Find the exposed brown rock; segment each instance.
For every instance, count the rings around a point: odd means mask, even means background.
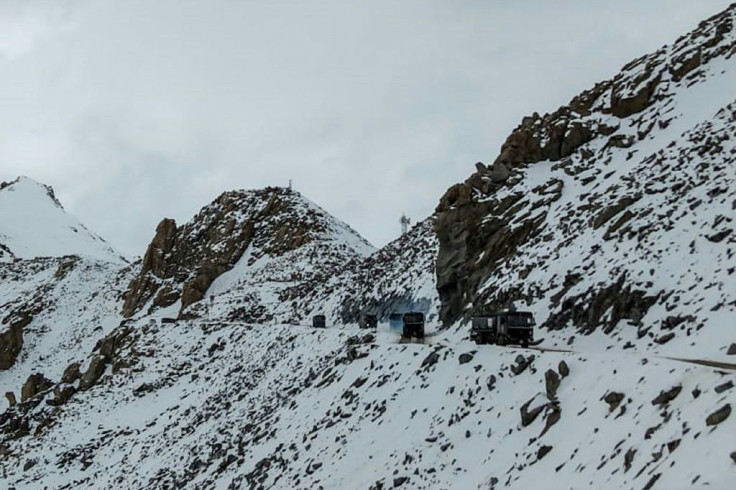
[[[92,387],[101,377],[105,370],[107,363],[107,358],[102,355],[96,355],[92,360],[88,368],[82,376],[79,386],[80,390],[86,390]]]
[[[72,383],[81,377],[80,368],[80,363],[75,362],[67,366],[62,375],[60,383]]]
[[[23,328],[31,322],[33,317],[27,314],[20,314],[11,321],[7,329],[0,333],[0,370],[6,370],[11,368],[15,363],[23,345]]]
[[[17,401],[14,393],[12,392],[6,392],[5,395],[6,398],[10,407],[12,407],[16,405]]]
[[[706,419],[706,426],[714,426],[719,424],[726,420],[729,416],[731,412],[731,408],[730,404],[723,405],[723,407],[709,415]]]
[[[54,383],[40,373],[36,373],[29,376],[29,377],[24,384],[21,390],[21,402],[24,402],[40,393],[45,391],[53,387]]]

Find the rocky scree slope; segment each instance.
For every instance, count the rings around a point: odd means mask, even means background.
[[[67,214],[51,188],[26,177],[20,177],[13,181],[0,184],[0,237],[3,253],[0,257],[0,391],[7,394],[8,403],[13,403],[20,385],[42,367],[50,376],[59,376],[71,359],[92,348],[97,337],[118,325],[121,281],[130,281],[125,259],[100,238],[90,232],[75,218]]]
[[[150,313],[160,308],[176,307],[179,315],[198,316],[206,314],[213,305],[206,302],[195,304],[208,295],[218,300],[217,313],[233,320],[250,321],[270,321],[274,315],[273,307],[299,290],[325,280],[340,271],[346,263],[366,256],[374,251],[373,247],[348,226],[330,215],[297,192],[284,188],[267,188],[262,190],[225,192],[182,227],[177,227],[173,220],[165,219],[158,225],[156,234],[141,262],[140,271],[128,288],[122,314],[128,318],[139,312]]]
[[[731,414],[735,393],[733,374],[670,360],[615,353],[587,355],[561,352],[533,353],[528,350],[473,345],[449,334],[430,345],[399,345],[384,331],[368,334],[347,329],[317,329],[288,325],[257,326],[189,320],[169,324],[143,319],[119,327],[60,381],[47,383],[29,398],[0,414],[0,472],[11,487],[22,488],[277,488],[282,489],[335,488],[530,488],[549,487],[642,488],[727,488],[736,466],[732,436],[736,419]]]
[[[437,277],[443,320],[448,325],[475,312],[513,306],[532,309],[550,334],[571,345],[579,334],[601,333],[623,347],[643,346],[677,355],[727,356],[736,308],[734,285],[734,213],[736,202],[736,38],[734,30],[735,4],[670,45],[627,64],[618,75],[584,92],[552,114],[527,116],[506,140],[492,166],[477,164],[477,171],[463,183],[449,189],[438,206],[437,231],[439,242]]]

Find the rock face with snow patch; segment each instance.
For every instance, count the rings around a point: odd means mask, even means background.
[[[289,283],[325,277],[353,258],[361,257],[373,251],[372,247],[346,225],[336,220],[298,193],[285,188],[267,188],[262,190],[226,192],[200,211],[194,218],[180,228],[171,220],[163,220],[158,226],[156,234],[144,257],[139,274],[130,284],[123,308],[124,316],[129,317],[138,312],[151,300],[149,311],[181,302],[180,312],[202,299],[215,280],[243,260],[240,266],[243,270],[277,261],[287,265],[290,259],[296,259],[296,250],[310,251],[310,256],[302,256],[302,269],[294,267],[289,271],[284,270],[276,280]],[[278,276],[277,267],[271,266],[272,272]]]
[[[736,163],[736,105],[733,88],[736,84],[736,34],[733,27],[736,5],[700,24],[697,29],[669,46],[627,64],[617,76],[584,92],[552,114],[527,116],[509,137],[490,169],[482,165],[468,180],[449,189],[438,206],[437,231],[439,242],[437,278],[444,323],[449,324],[478,310],[493,310],[514,306],[549,312],[541,319],[550,330],[571,326],[585,334],[600,328],[614,336],[617,325],[629,325],[651,341],[678,343],[701,328],[721,323],[718,319],[736,309],[732,288],[726,286],[735,280],[730,250],[735,242],[733,211],[736,201],[733,170]],[[709,290],[687,290],[688,284],[708,283]],[[729,340],[721,334],[724,350]],[[497,168],[506,170],[499,179]]]

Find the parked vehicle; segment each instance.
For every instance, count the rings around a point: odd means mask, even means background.
[[[365,314],[361,319],[360,324],[360,328],[376,329],[378,324],[378,319],[376,315],[372,314]]]
[[[513,311],[474,316],[471,323],[470,338],[478,344],[485,344],[489,343],[498,345],[517,344],[526,347],[533,343],[533,329],[535,322],[532,312]]]
[[[312,319],[312,326],[315,328],[326,328],[326,319],[325,315],[314,315]]]
[[[419,312],[410,312],[404,314],[402,318],[403,321],[402,338],[406,339],[413,338],[423,339],[425,335],[425,317],[423,313]]]

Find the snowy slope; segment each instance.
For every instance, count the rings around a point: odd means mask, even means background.
[[[5,266],[0,300],[11,323],[23,312],[32,312],[33,345],[10,370],[0,374],[3,389],[18,394],[28,373],[42,372],[49,382],[27,384],[26,392],[38,391],[0,414],[0,479],[13,488],[217,488],[334,489],[535,488],[730,489],[736,479],[736,417],[736,351],[733,274],[734,148],[736,120],[733,61],[735,5],[670,46],[628,64],[619,75],[583,93],[554,114],[527,117],[508,139],[496,161],[447,191],[436,214],[376,253],[358,235],[298,194],[281,188],[226,192],[182,227],[164,219],[140,264],[120,269],[77,259],[38,259]],[[494,309],[512,305],[533,310],[545,340],[538,349],[470,344],[463,318],[477,308]],[[380,314],[418,305],[428,309],[432,334],[423,344],[404,344],[383,324],[373,333],[354,325],[360,313]],[[314,313],[327,313],[331,329],[312,329],[301,325]]]
[[[77,220],[66,212],[55,196],[51,187],[41,184],[27,177],[20,177],[14,181],[0,184],[0,260],[7,260],[11,258],[59,257],[69,255],[76,255],[123,264],[125,260],[102,239],[88,230]]]
[[[38,402],[17,406],[0,417],[0,424],[11,438],[24,423],[35,436],[8,442],[12,456],[0,463],[15,488],[174,488],[276,488],[280,489],[405,488],[641,488],[654,481],[658,488],[728,488],[736,466],[730,459],[736,420],[732,416],[716,425],[708,425],[708,417],[736,401],[734,374],[660,358],[613,354],[591,356],[569,353],[544,353],[487,346],[480,349],[453,336],[436,337],[432,345],[398,345],[390,332],[378,331],[375,339],[346,329],[318,330],[305,327],[183,322],[162,325],[148,321],[124,335],[99,383],[59,408]],[[537,355],[524,370],[517,366]],[[542,406],[536,418],[527,415]]]
[[[22,348],[12,366],[6,370],[0,370],[0,392],[16,392],[31,374],[41,372],[48,377],[59,379],[63,371],[71,361],[79,357],[80,353],[89,352],[99,339],[118,326],[122,319],[120,313],[122,290],[131,277],[130,270],[112,262],[91,260],[72,256],[61,258],[43,258],[0,264],[0,334],[16,322],[21,324]]]
[[[696,30],[672,44],[627,65],[619,75],[584,92],[553,114],[528,116],[507,140],[492,167],[480,169],[463,184],[454,187],[444,196],[439,214],[440,254],[438,272],[445,322],[450,323],[477,310],[514,306],[533,310],[551,346],[585,349],[635,349],[676,357],[728,360],[736,312],[736,294],[733,256],[736,197],[736,34],[733,29],[736,6],[700,24]]]

